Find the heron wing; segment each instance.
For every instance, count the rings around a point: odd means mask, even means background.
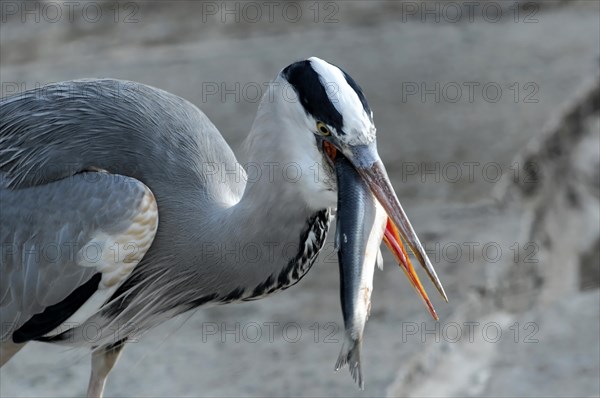
[[[65,322],[82,322],[98,310],[116,289],[128,276],[152,244],[158,224],[158,212],[154,196],[148,187],[134,178],[103,172],[85,172],[45,184],[19,189],[9,189],[7,176],[0,172],[0,241],[1,245],[0,272],[0,301],[1,339],[28,340],[48,334]]]

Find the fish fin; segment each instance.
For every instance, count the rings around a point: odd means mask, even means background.
[[[379,249],[377,254],[376,263],[377,266],[379,270],[383,270],[383,257],[381,251],[381,249]]]
[[[348,364],[351,375],[361,390],[364,390],[364,384],[360,360],[361,358],[361,348],[362,342],[359,340],[354,340],[346,334],[335,368],[336,371],[340,369],[345,365]]]

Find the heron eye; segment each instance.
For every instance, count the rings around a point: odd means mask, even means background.
[[[327,136],[331,135],[331,132],[327,126],[322,122],[318,121],[316,125],[319,132],[321,134],[325,136]]]

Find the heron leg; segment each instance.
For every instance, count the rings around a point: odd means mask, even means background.
[[[7,341],[0,343],[0,368],[11,359],[18,351],[24,347],[26,343],[15,343]]]
[[[108,375],[116,363],[124,346],[124,342],[118,342],[118,343],[104,347],[98,350],[94,350],[92,354],[92,366],[87,395],[88,398],[100,398],[103,396],[105,384]]]

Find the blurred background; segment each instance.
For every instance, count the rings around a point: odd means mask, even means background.
[[[326,247],[320,261],[300,284],[275,296],[255,302],[203,309],[165,323],[128,346],[108,381],[106,396],[600,396],[600,275],[600,124],[599,105],[600,9],[598,1],[313,1],[237,2],[149,1],[0,1],[0,76],[2,97],[53,82],[86,77],[110,77],[143,82],[185,97],[205,112],[236,151],[247,134],[266,83],[291,62],[314,55],[343,67],[362,87],[372,107],[378,131],[379,150],[399,196],[447,291],[451,302],[445,305],[429,282],[425,283],[441,318],[434,323],[387,252],[384,270],[375,274],[371,316],[365,332],[363,363],[366,391],[358,390],[345,369],[333,372],[343,336],[337,263],[332,243]],[[1,397],[80,396],[86,392],[90,358],[86,351],[31,343],[0,371]]]

